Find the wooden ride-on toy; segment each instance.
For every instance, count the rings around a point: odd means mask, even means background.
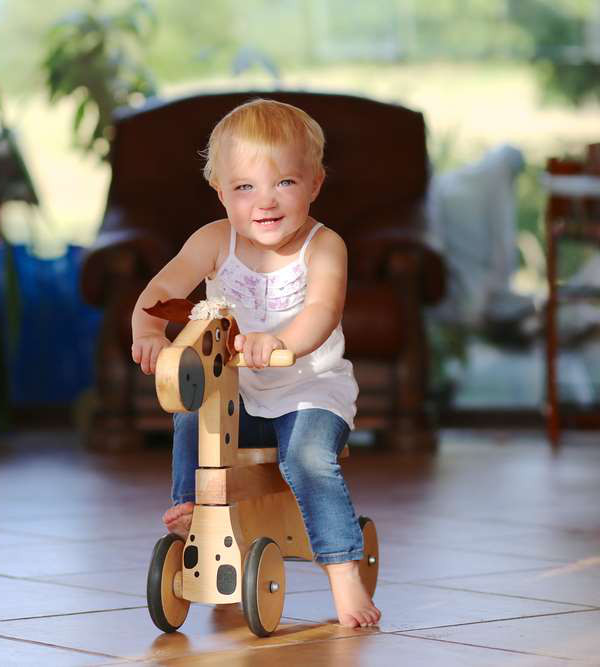
[[[161,351],[156,366],[156,387],[160,405],[168,412],[197,410],[199,419],[198,455],[199,466],[196,471],[195,502],[189,535],[186,541],[173,534],[167,534],[156,543],[150,562],[147,583],[148,608],[154,624],[166,633],[177,630],[186,619],[190,602],[213,603],[241,603],[249,627],[256,636],[268,636],[277,628],[283,610],[285,590],[284,558],[312,560],[313,555],[295,498],[278,471],[276,447],[238,448],[239,405],[238,367],[245,365],[243,355],[234,352],[233,341],[239,330],[235,320],[225,308],[209,319],[187,319],[193,304],[184,300],[172,300],[147,310],[152,314],[172,320],[188,322],[172,344]],[[367,589],[372,596],[376,587],[379,561],[376,527],[369,518],[359,517],[366,554],[358,566]],[[276,350],[271,355],[270,366],[289,366],[295,362],[289,350]],[[173,312],[183,308],[184,316]],[[340,456],[348,456],[347,446]]]

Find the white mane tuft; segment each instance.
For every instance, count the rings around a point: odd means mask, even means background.
[[[193,306],[192,310],[189,316],[189,320],[208,320],[228,314],[228,311],[234,308],[234,304],[230,303],[223,297],[217,297],[217,298],[201,301]]]

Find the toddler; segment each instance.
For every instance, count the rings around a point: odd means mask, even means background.
[[[142,311],[159,301],[186,296],[205,279],[207,298],[224,297],[236,306],[233,312],[241,331],[234,341],[236,350],[242,351],[249,367],[239,369],[240,405],[240,446],[277,445],[280,471],[297,499],[316,562],[327,571],[340,624],[352,627],[374,625],[381,617],[359,578],[358,562],[363,556],[362,533],[337,459],[352,427],[358,390],[350,362],[344,359],[344,338],[341,327],[347,277],[347,252],[342,238],[309,215],[309,207],[318,194],[325,176],[322,164],[324,137],[320,126],[302,110],[288,104],[258,99],[235,108],[216,125],[210,137],[204,174],[226,210],[227,217],[203,226],[191,235],[178,254],[149,282],[134,308],[132,357],[145,373],[153,373],[160,350],[171,343],[164,337],[165,322]],[[191,522],[194,499],[194,477],[197,464],[197,412],[174,414],[172,507],[162,517],[168,530],[186,538]],[[294,352],[298,362],[290,368],[265,368],[273,349],[288,349]]]

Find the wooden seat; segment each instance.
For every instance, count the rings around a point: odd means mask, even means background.
[[[237,460],[236,465],[243,466],[247,466],[259,464],[277,463],[277,447],[266,447],[264,448],[240,448],[237,452]],[[347,444],[340,454],[340,458],[344,458],[349,456],[349,448]]]
[[[289,488],[277,469],[277,448],[273,447],[257,448],[238,449],[236,463],[231,467],[201,467],[196,470],[196,503],[207,505],[226,505],[272,494],[287,492]],[[349,455],[349,448],[346,444],[339,457],[344,458]]]

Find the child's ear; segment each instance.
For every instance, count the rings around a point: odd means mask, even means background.
[[[224,205],[224,201],[222,189],[220,187],[218,182],[216,181],[212,181],[211,183],[210,181],[210,186],[215,190],[221,203]]]
[[[320,166],[315,175],[313,181],[313,188],[311,194],[311,200],[310,198],[311,203],[316,199],[319,193],[325,177],[325,172],[322,166]]]

